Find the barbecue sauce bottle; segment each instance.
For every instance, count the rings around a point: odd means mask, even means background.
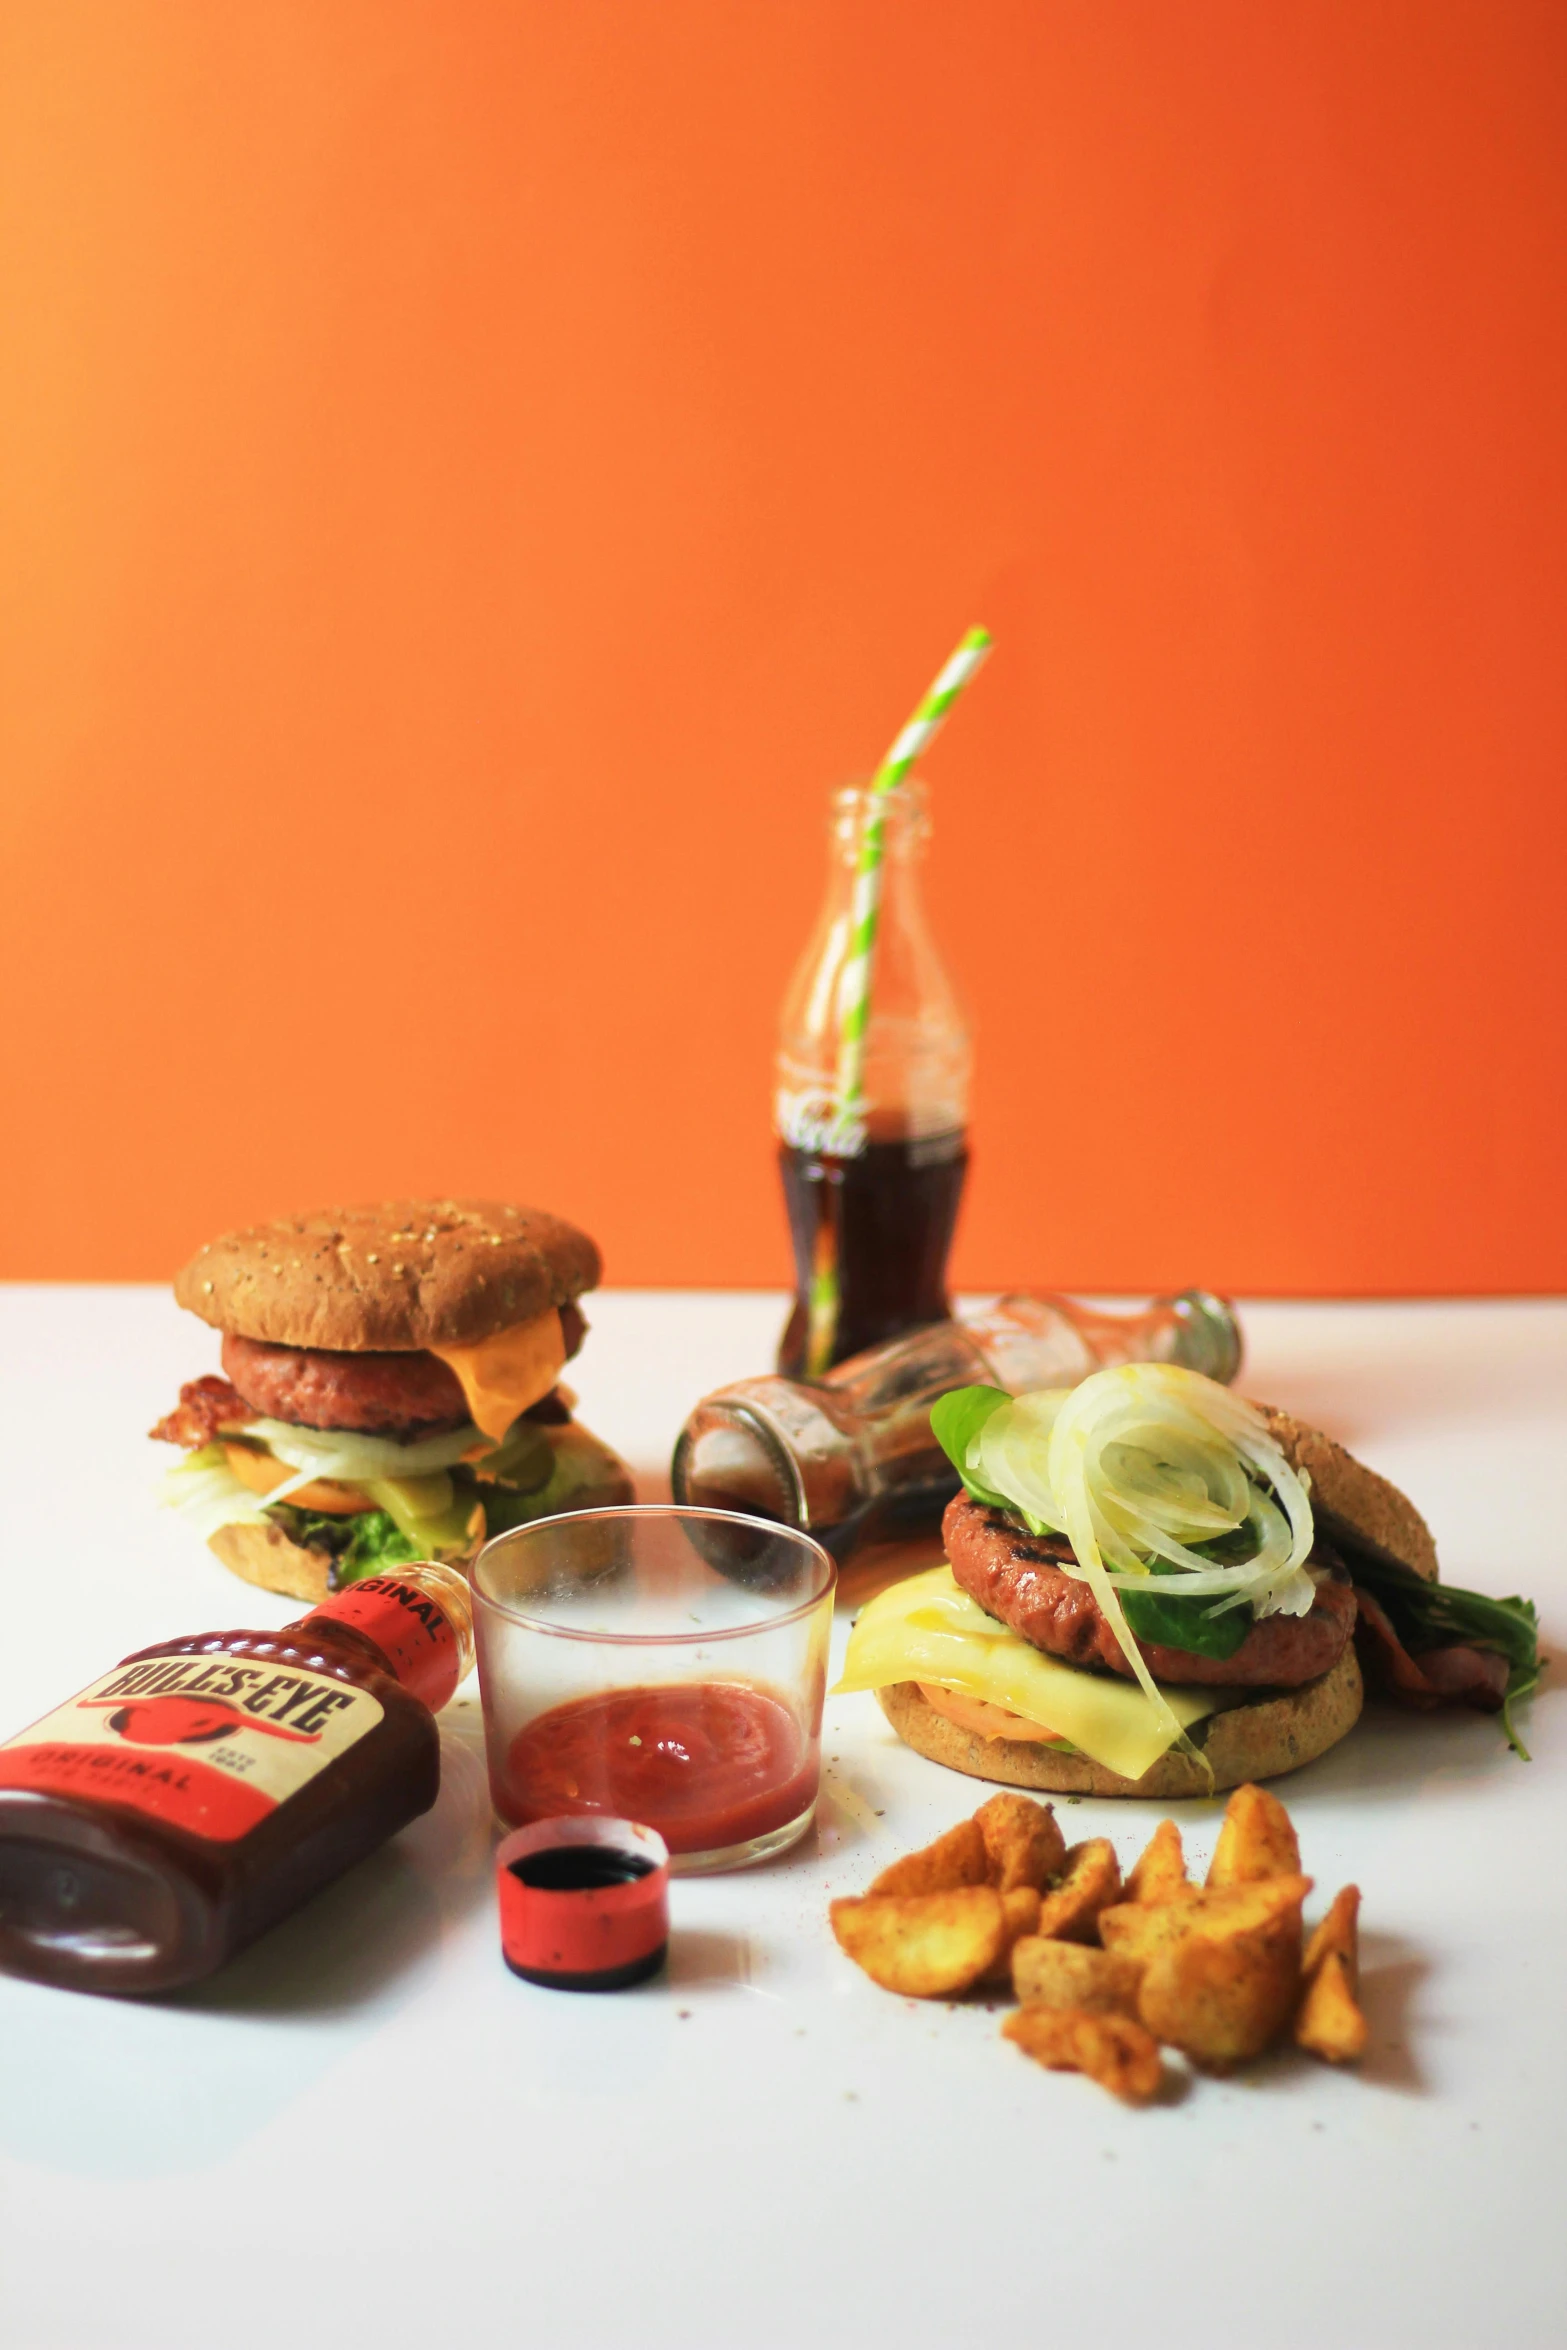
[[[62,1987],[116,1993],[163,1993],[202,1979],[434,1803],[440,1776],[436,1714],[472,1663],[471,1595],[455,1569],[424,1561],[357,1582],[278,1631],[234,1630],[164,1642],[138,1652],[0,1748],[0,1968]]]

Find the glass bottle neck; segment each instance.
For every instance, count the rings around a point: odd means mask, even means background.
[[[781,1024],[775,1122],[789,1147],[853,1157],[869,1142],[893,1144],[959,1136],[966,1123],[970,1049],[967,1023],[927,926],[918,872],[930,829],[923,786],[913,777],[876,800],[867,785],[839,790],[831,801],[827,888],[818,923],[785,999]],[[874,810],[881,822],[879,858],[868,873],[866,850]]]
[[[922,782],[915,776],[880,795],[874,794],[868,783],[839,787],[831,796],[828,831],[830,858],[833,865],[854,873],[858,868],[873,814],[879,818],[880,849],[884,867],[897,867],[900,876],[915,874],[930,841],[931,829],[928,797]]]
[[[286,1631],[330,1636],[333,1630],[347,1631],[372,1649],[399,1683],[433,1712],[446,1705],[473,1662],[472,1601],[467,1582],[456,1569],[435,1561],[419,1561],[355,1582],[286,1627]]]

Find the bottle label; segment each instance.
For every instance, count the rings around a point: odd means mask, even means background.
[[[361,1579],[314,1608],[307,1622],[335,1621],[358,1629],[380,1649],[401,1684],[437,1712],[453,1695],[463,1673],[457,1630],[435,1599],[416,1584],[391,1573]]]
[[[0,1747],[0,1784],[120,1806],[215,1842],[233,1842],[254,1828],[381,1721],[385,1709],[370,1693],[320,1672],[222,1656],[185,1655],[148,1658],[120,1666]]]
[[[846,1109],[832,1090],[820,1087],[779,1088],[775,1095],[775,1130],[789,1147],[807,1152],[846,1158],[856,1156],[865,1148],[867,1129],[860,1109]]]

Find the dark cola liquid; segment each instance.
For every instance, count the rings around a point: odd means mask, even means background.
[[[594,1845],[571,1845],[550,1848],[510,1863],[511,1873],[529,1887],[565,1893],[598,1890],[638,1881],[653,1872],[654,1863],[645,1856],[622,1849]]]
[[[779,1348],[778,1371],[798,1378],[806,1369],[811,1282],[825,1247],[831,1246],[838,1267],[839,1313],[831,1364],[949,1314],[945,1271],[968,1163],[966,1134],[955,1131],[911,1140],[873,1141],[849,1159],[780,1144],[779,1155],[795,1260],[797,1296]]]

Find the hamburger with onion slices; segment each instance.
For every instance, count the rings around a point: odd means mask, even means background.
[[[1363,1663],[1387,1691],[1419,1706],[1464,1703],[1499,1710],[1515,1747],[1510,1708],[1539,1678],[1534,1608],[1524,1599],[1497,1600],[1439,1585],[1434,1540],[1419,1513],[1399,1491],[1322,1433],[1179,1366],[1132,1364],[1099,1371],[1076,1388],[1018,1396],[973,1386],[941,1398],[931,1423],[964,1483],[942,1521],[948,1565],[893,1586],[860,1613],[839,1689],[874,1689],[891,1726],[922,1755],[982,1779],[1054,1792],[1158,1797],[1200,1795],[1290,1770],[1323,1754],[1352,1728],[1363,1708]]]
[[[538,1516],[631,1500],[633,1483],[622,1461],[576,1423],[561,1374],[586,1332],[579,1297],[598,1283],[602,1263],[592,1240],[544,1210],[490,1201],[400,1200],[280,1218],[208,1242],[175,1278],[176,1300],[222,1334],[221,1372],[185,1384],[177,1407],[150,1432],[188,1455],[164,1479],[164,1494],[236,1575],[310,1602],[363,1576],[423,1557],[465,1562],[488,1535]]]

